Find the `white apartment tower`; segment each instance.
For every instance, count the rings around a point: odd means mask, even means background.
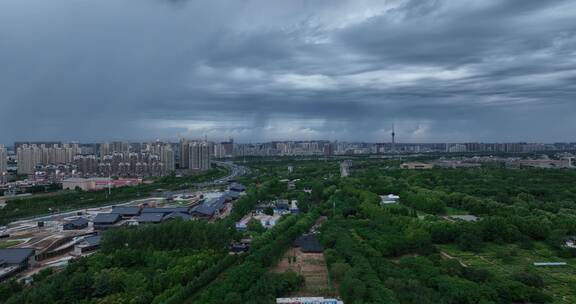
[[[34,145],[29,145],[25,144],[17,148],[17,158],[18,166],[17,170],[18,174],[33,174],[35,171],[35,167],[42,162],[44,152],[43,154],[42,150],[38,146]]]
[[[201,171],[205,171],[211,168],[211,154],[210,144],[205,141],[195,141],[188,144],[189,149],[189,169]]]
[[[42,145],[33,144],[29,145],[25,144],[17,148],[18,174],[33,174],[37,165],[62,164],[70,164],[74,162],[74,157],[79,154],[80,149],[78,144],[73,143],[71,144],[58,144],[50,145],[40,144]]]
[[[160,147],[159,155],[160,157],[160,161],[164,163],[165,169],[168,172],[173,172],[175,169],[175,154],[173,148],[172,150],[172,145],[168,144],[165,144]]]
[[[7,153],[5,147],[2,145],[0,145],[0,184],[2,184],[6,182],[8,180],[6,179],[7,173]]]

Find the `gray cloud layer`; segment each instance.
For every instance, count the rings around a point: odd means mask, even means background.
[[[29,139],[95,140],[116,139],[173,139],[179,136],[222,138],[232,136],[241,141],[257,141],[275,139],[328,139],[384,141],[394,123],[401,141],[572,141],[576,123],[576,2],[568,0],[468,0],[395,1],[371,0],[208,1],[126,0],[2,0],[0,6],[0,142]]]

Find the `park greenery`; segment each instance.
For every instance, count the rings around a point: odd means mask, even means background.
[[[572,303],[576,301],[576,281],[574,277],[576,262],[576,250],[564,246],[564,239],[576,233],[576,188],[573,183],[576,178],[576,172],[568,170],[542,170],[532,169],[512,170],[490,165],[477,169],[400,170],[383,161],[365,161],[363,168],[355,171],[351,177],[338,181],[338,191],[330,197],[333,216],[323,227],[322,239],[327,249],[325,254],[333,279],[346,303]],[[382,205],[378,196],[390,193],[400,194],[402,204]],[[534,267],[533,262],[552,262],[567,261],[567,266],[560,268]],[[455,214],[477,216],[480,220],[471,222],[447,218]]]
[[[226,227],[201,221],[172,221],[163,225],[147,226],[142,229],[121,229],[106,231],[101,250],[90,257],[77,260],[60,272],[54,273],[49,269],[35,275],[32,286],[8,298],[5,303],[150,303],[157,297],[161,298],[176,286],[184,285],[218,265],[227,256],[225,248],[230,237]]]
[[[0,284],[0,302],[5,303],[177,303],[190,302],[199,297],[206,303],[220,303],[217,294],[212,289],[223,284],[229,289],[238,282],[249,283],[245,290],[236,289],[228,298],[239,303],[248,298],[265,299],[257,303],[266,303],[278,296],[297,289],[303,283],[303,279],[294,273],[268,274],[265,269],[277,261],[294,240],[311,226],[318,214],[310,213],[285,217],[272,229],[255,234],[250,251],[242,255],[232,255],[227,252],[231,240],[243,238],[243,234],[234,230],[234,223],[252,210],[258,202],[268,199],[272,194],[281,195],[285,190],[275,189],[275,182],[262,182],[257,187],[251,186],[243,197],[235,203],[233,210],[227,218],[213,222],[203,221],[172,221],[157,225],[147,225],[136,228],[108,229],[103,236],[102,248],[95,254],[75,261],[61,271],[45,270],[35,275],[30,286],[12,281]],[[254,289],[249,280],[262,287]]]
[[[563,241],[576,234],[576,170],[509,169],[495,163],[484,164],[482,168],[464,169],[402,170],[398,168],[400,159],[355,159],[351,177],[338,178],[338,162],[322,160],[254,160],[253,169],[269,178],[297,180],[296,190],[315,188],[312,192],[321,204],[320,211],[331,219],[322,227],[322,241],[326,248],[325,254],[334,287],[346,303],[576,303],[576,250],[565,246]],[[392,193],[401,196],[401,204],[383,205],[379,196]],[[560,262],[568,262],[564,267],[535,267],[533,262]],[[475,215],[479,221],[466,221],[448,218],[452,215]],[[294,173],[288,173],[288,165],[294,166]]]
[[[236,202],[230,215],[218,221],[172,222],[142,227],[111,230],[104,234],[102,249],[90,257],[79,259],[61,271],[46,270],[36,275],[30,287],[13,281],[0,284],[0,298],[6,303],[272,303],[278,296],[295,296],[306,283],[304,277],[292,272],[276,273],[271,271],[295,240],[321,218],[326,218],[319,230],[333,293],[348,304],[381,303],[483,303],[576,303],[576,250],[565,246],[565,239],[576,234],[576,170],[507,169],[491,163],[479,168],[461,169],[399,170],[400,160],[361,158],[354,160],[350,177],[340,178],[338,159],[251,158],[241,164],[251,168],[251,174],[239,180],[249,186],[246,195]],[[266,230],[255,222],[250,224],[247,232],[237,232],[233,225],[258,204],[277,199],[297,199],[301,214],[284,216],[274,228]],[[229,243],[252,235],[252,246],[246,254],[233,255],[228,253]],[[396,204],[382,204],[380,195],[399,194],[400,202]],[[567,262],[564,267],[536,267],[533,262]],[[474,215],[477,221],[460,220],[453,215]],[[296,185],[294,189],[287,188],[290,181]]]

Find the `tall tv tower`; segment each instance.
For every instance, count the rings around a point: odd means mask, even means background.
[[[397,151],[395,149],[395,133],[394,124],[393,123],[392,128],[391,139],[392,137],[391,146],[391,151],[393,152]]]

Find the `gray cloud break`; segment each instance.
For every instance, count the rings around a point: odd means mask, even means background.
[[[81,1],[3,0],[0,5],[0,141],[55,139],[84,141],[114,139],[174,139],[178,136],[222,138],[232,136],[241,141],[260,141],[274,139],[327,139],[381,141],[387,140],[391,125],[396,125],[399,140],[407,142],[458,141],[573,141],[576,128],[576,5],[573,1],[480,0],[388,1],[377,0],[203,1],[123,0]]]

